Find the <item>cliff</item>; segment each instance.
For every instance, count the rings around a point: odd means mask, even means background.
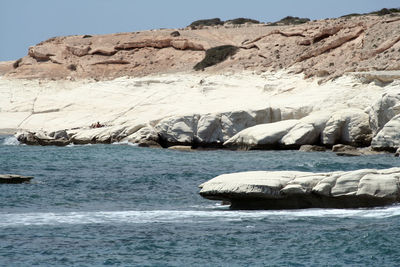
[[[189,70],[202,59],[207,49],[223,45],[231,45],[239,48],[237,52],[222,63],[206,69],[209,73],[247,70],[265,72],[291,68],[293,72],[304,73],[306,78],[316,76],[325,80],[340,76],[344,73],[351,72],[382,70],[400,70],[400,38],[398,34],[400,30],[400,12],[382,16],[374,15],[354,16],[313,21],[297,25],[269,26],[277,24],[247,24],[237,25],[231,24],[179,29],[169,29],[102,35],[94,35],[55,37],[29,48],[28,55],[14,62],[12,69],[2,70],[6,77],[14,78],[79,79],[85,78],[110,79],[126,76],[141,76],[153,74],[180,72]]]
[[[302,24],[273,26],[264,24],[224,25],[171,29],[93,36],[73,36],[52,38],[30,48],[27,56],[17,61],[0,64],[3,75],[0,79],[0,128],[2,132],[29,131],[18,135],[20,141],[30,144],[55,145],[120,142],[124,141],[150,146],[164,146],[183,145],[248,149],[297,148],[302,145],[322,145],[328,147],[341,143],[356,146],[371,146],[377,150],[395,151],[400,145],[400,139],[397,128],[400,122],[400,64],[400,14],[354,16],[306,22]],[[200,64],[199,71],[192,69],[206,57],[207,64]]]

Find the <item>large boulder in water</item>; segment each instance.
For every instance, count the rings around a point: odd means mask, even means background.
[[[384,170],[366,169],[353,171],[318,173],[291,171],[260,171],[225,174],[216,177],[200,185],[200,195],[208,199],[226,201],[230,202],[233,209],[286,209],[309,208],[353,208],[381,206],[400,202],[400,190],[399,186],[400,168],[392,168]]]

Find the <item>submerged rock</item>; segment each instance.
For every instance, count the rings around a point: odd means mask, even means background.
[[[227,201],[231,203],[231,209],[289,209],[312,208],[353,208],[382,206],[400,202],[400,190],[399,186],[400,168],[392,168],[384,170],[366,169],[354,171],[319,173],[288,171],[260,171],[225,174],[216,177],[200,185],[200,195],[206,199]]]
[[[302,145],[299,149],[299,151],[306,152],[322,152],[326,151],[326,148],[324,146],[312,145]]]

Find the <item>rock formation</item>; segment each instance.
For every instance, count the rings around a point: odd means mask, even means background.
[[[208,199],[226,201],[231,203],[231,209],[289,209],[312,208],[353,208],[382,206],[400,202],[400,168],[392,168],[384,170],[366,169],[353,171],[322,173],[299,172],[293,171],[260,171],[225,174],[216,177],[200,185],[200,195]]]
[[[0,174],[0,184],[15,184],[26,183],[30,182],[31,179],[33,179],[33,176],[26,176],[11,174]]]
[[[107,35],[55,37],[29,48],[28,55],[14,62],[0,63],[0,117],[0,131],[19,130],[18,139],[23,143],[41,145],[57,145],[97,143],[130,142],[144,146],[167,147],[178,145],[236,149],[298,148],[303,145],[315,145],[329,148],[337,144],[364,147],[395,152],[400,146],[398,131],[400,108],[400,40],[396,34],[400,29],[400,14],[381,15],[369,15],[312,21],[297,25],[269,26],[265,24],[221,25],[179,29],[168,29]],[[236,52],[218,64],[206,67],[203,71],[194,71],[193,67],[201,61],[208,49],[221,46],[234,47]],[[97,128],[89,127],[99,120],[103,127]]]
[[[294,67],[295,71],[304,73],[308,77],[321,77],[326,80],[340,76],[348,72],[382,71],[399,70],[399,38],[396,34],[400,28],[399,12],[381,16],[374,14],[360,16],[310,21],[297,25],[281,23],[279,27],[266,24],[245,24],[237,25],[217,23],[199,28],[170,29],[103,35],[83,35],[51,38],[28,49],[28,55],[16,61],[13,68],[4,69],[8,77],[62,79],[72,77],[76,79],[81,78],[112,79],[125,76],[141,76],[150,74],[183,71],[190,69],[201,60],[206,49],[223,45],[232,45],[242,49],[224,63],[211,68],[210,72],[231,70],[274,71]]]

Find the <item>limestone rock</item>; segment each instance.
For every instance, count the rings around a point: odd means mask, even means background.
[[[167,144],[189,144],[193,143],[195,134],[197,130],[198,115],[193,116],[176,116],[164,119],[159,122],[155,127],[155,129],[160,137],[161,141],[167,143],[166,146],[170,146]]]
[[[394,117],[400,113],[400,91],[398,88],[394,88],[382,94],[382,97],[375,102],[369,109],[370,121],[371,127],[374,133],[375,134],[381,130],[385,125],[388,122]]]
[[[313,144],[317,142],[318,142],[319,134],[320,134],[315,127],[310,123],[306,123],[300,122],[297,124],[282,138],[281,143],[287,146],[294,145],[298,146],[300,145],[309,144]]]
[[[174,146],[168,147],[168,149],[180,151],[193,151],[192,147],[190,146],[185,146],[178,145]]]
[[[400,202],[400,189],[399,185],[400,173],[400,168],[392,168],[384,170],[366,169],[353,171],[339,172],[317,173],[289,171],[267,171],[245,172],[220,175],[200,185],[200,195],[209,199],[226,201],[230,202],[233,209],[282,209],[305,208],[348,208],[371,207],[386,205]]]
[[[63,139],[68,140],[69,138],[68,134],[66,130],[59,130],[61,131],[57,131],[49,133],[49,137],[51,137],[55,139]]]
[[[400,79],[400,71],[396,70],[394,71],[376,71],[360,72],[354,73],[355,76],[360,78],[363,82],[370,83],[368,82],[378,81],[384,84],[393,82],[394,80],[399,79]]]
[[[400,148],[398,148],[395,154],[395,157],[400,157]]]
[[[141,147],[158,148],[162,148],[162,146],[157,142],[153,140],[141,140],[138,142],[138,146]]]
[[[221,117],[218,115],[214,114],[207,114],[202,116],[201,116],[198,122],[197,129],[197,135],[196,133],[197,142],[202,143],[210,144],[211,143],[219,143],[223,142],[223,135],[221,125]]]
[[[314,145],[302,145],[299,149],[299,151],[306,152],[321,152],[326,151],[326,148],[322,146]]]
[[[31,179],[33,179],[33,176],[26,176],[11,174],[0,174],[0,184],[13,184],[26,183],[30,182]]]
[[[373,139],[371,145],[374,149],[379,150],[383,150],[396,151],[396,149],[400,147],[400,114],[393,118],[387,123],[385,125],[378,133]]]
[[[31,132],[20,132],[16,134],[16,136],[17,140],[21,143],[29,145],[39,145],[39,143],[36,137],[35,138],[35,133]]]
[[[242,131],[235,135],[224,143],[224,147],[233,148],[256,149],[258,148],[278,146],[283,136],[284,136],[294,127],[298,124],[298,120],[288,120],[284,121],[276,122],[274,123],[262,124],[250,127]]]
[[[367,146],[370,144],[372,137],[372,132],[369,125],[369,117],[366,113],[361,110],[355,109],[345,109],[333,113],[331,117],[326,124],[325,128],[322,133],[321,140],[323,144],[329,145],[333,145],[339,143],[354,145],[359,146]]]
[[[221,114],[221,129],[223,136],[223,141],[226,141],[233,136],[243,130],[250,127],[260,124],[271,123],[271,111],[270,107],[265,109],[258,110],[240,111],[226,112]]]
[[[39,131],[37,132],[21,132],[16,134],[16,137],[19,142],[24,144],[31,145],[35,145],[50,146],[48,145],[57,146],[65,146],[69,144],[70,142],[68,135],[65,131],[58,131],[57,134],[53,132],[51,136],[45,132]]]
[[[127,141],[131,143],[143,143],[146,141],[153,141],[158,142],[159,138],[157,133],[155,129],[149,125],[144,127],[143,127],[130,135],[122,139],[121,141]]]
[[[334,152],[339,156],[362,156],[360,155],[364,154],[355,147],[347,145],[339,144],[332,146],[332,152]]]

